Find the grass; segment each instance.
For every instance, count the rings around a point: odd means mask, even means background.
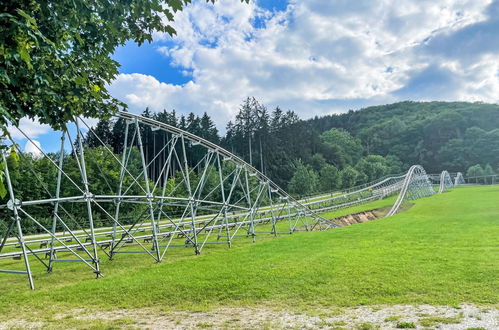
[[[357,213],[368,210],[387,208],[391,207],[395,202],[397,196],[392,196],[385,199],[375,201],[355,206],[348,208],[327,211],[321,214],[325,219],[330,219],[347,215],[354,213]]]
[[[427,317],[419,319],[419,323],[423,326],[428,327],[435,326],[441,324],[457,324],[461,322],[463,317],[463,315],[462,314],[454,317],[447,317],[437,316]]]
[[[71,263],[58,264],[53,274],[47,274],[33,262],[37,291],[28,291],[25,276],[0,274],[0,315],[7,317],[39,318],[42,313],[49,320],[62,311],[83,308],[89,311],[150,307],[166,310],[182,310],[197,311],[224,306],[270,306],[299,311],[316,308],[384,304],[416,304],[457,305],[464,302],[487,306],[499,302],[499,269],[497,236],[499,238],[499,186],[457,188],[450,192],[415,201],[414,207],[393,217],[323,232],[300,232],[275,238],[269,235],[253,244],[250,239],[239,239],[231,249],[211,245],[199,256],[191,256],[192,248],[178,248],[172,251],[168,259],[158,265],[143,255],[120,256],[114,261],[102,260],[102,267],[107,276],[96,281],[83,265]],[[0,268],[13,268],[1,260]]]
[[[396,326],[396,328],[407,328],[412,329],[416,328],[416,325],[412,322],[398,322]]]
[[[379,329],[379,326],[373,324],[369,322],[366,322],[359,324],[357,327],[358,330],[370,330]]]

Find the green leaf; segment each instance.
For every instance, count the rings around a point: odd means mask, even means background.
[[[17,162],[21,159],[20,158],[15,149],[13,145],[10,150],[10,156],[9,156],[13,161]]]
[[[27,47],[19,47],[18,50],[21,58],[27,65],[31,70],[33,68],[31,63],[31,59],[29,54],[26,48]]]
[[[28,14],[24,11],[20,9],[17,9],[18,14],[26,19],[28,25],[36,26],[36,20],[33,18]]]
[[[180,0],[171,0],[167,1],[167,2],[170,7],[171,7],[174,12],[176,12],[180,10],[182,10],[183,2]]]
[[[4,199],[3,198],[7,195],[7,190],[5,184],[5,179],[4,166],[3,161],[0,165],[2,165],[0,171],[0,198]]]
[[[171,26],[169,25],[165,27],[165,32],[166,32],[171,36],[177,35],[176,34],[176,30]]]
[[[80,76],[79,76],[75,78],[74,81],[77,85],[85,85],[86,83],[86,82],[85,78],[84,78]]]

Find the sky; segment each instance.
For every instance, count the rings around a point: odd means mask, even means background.
[[[222,133],[228,121],[233,119],[245,97],[253,96],[271,110],[277,106],[295,111],[303,118],[343,112],[353,109],[405,100],[426,101],[432,100],[498,102],[499,94],[499,1],[479,0],[294,0],[286,1],[256,0],[246,4],[236,0],[218,0],[215,5],[198,0],[175,15],[174,25],[178,35],[172,37],[162,33],[155,33],[153,42],[139,47],[131,41],[118,49],[113,56],[121,64],[120,73],[108,88],[111,94],[127,104],[130,112],[141,113],[148,106],[152,111],[173,110],[185,114],[192,112],[200,115],[206,111],[215,121]],[[34,123],[24,122],[27,127],[35,127],[35,137],[45,149],[49,147],[39,131],[45,129]]]

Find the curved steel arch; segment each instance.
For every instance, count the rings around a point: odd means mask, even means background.
[[[169,250],[176,247],[192,247],[197,255],[209,244],[223,244],[230,247],[235,237],[248,237],[254,241],[256,236],[263,233],[275,235],[292,233],[299,230],[327,229],[338,226],[321,217],[290,196],[267,177],[245,161],[215,144],[193,134],[149,118],[119,111],[114,118],[123,124],[121,151],[117,153],[104,142],[105,138],[101,136],[82,119],[78,117],[62,131],[59,154],[51,157],[42,150],[27,133],[17,128],[41,153],[54,174],[52,178],[56,185],[55,190],[32,170],[46,198],[22,201],[16,198],[17,186],[11,181],[5,155],[3,155],[10,198],[8,203],[0,206],[0,211],[13,213],[13,221],[2,221],[7,230],[0,244],[0,258],[24,258],[25,270],[0,270],[4,272],[27,275],[32,289],[34,288],[29,261],[29,256],[41,262],[50,273],[58,262],[81,262],[90,268],[97,276],[101,276],[100,255],[106,254],[111,260],[121,254],[142,253],[160,262]],[[28,222],[46,236],[23,237],[23,227]],[[143,141],[143,130],[150,130],[154,141]],[[21,157],[27,157],[12,140],[12,145]],[[94,147],[87,149],[89,135],[93,138]],[[161,137],[162,141],[156,149],[156,137]],[[50,217],[51,225],[43,223]],[[99,177],[88,177],[92,173]]]
[[[465,184],[465,181],[462,173],[461,172],[457,172],[454,181],[454,187],[461,186],[459,185]]]
[[[435,193],[429,177],[421,166],[413,165],[406,174],[387,177],[359,187],[355,187],[342,194],[303,203],[294,199],[262,173],[239,157],[213,143],[195,135],[159,121],[121,111],[114,116],[123,126],[121,150],[117,152],[105,143],[103,138],[82,119],[76,119],[61,132],[60,152],[55,157],[47,155],[26,133],[18,129],[43,155],[54,172],[55,189],[35,175],[41,188],[45,189],[45,198],[34,200],[19,200],[16,196],[16,188],[10,177],[5,155],[3,153],[9,197],[8,203],[0,206],[0,211],[11,213],[12,221],[0,220],[7,230],[0,244],[0,260],[4,258],[24,259],[26,270],[0,270],[4,272],[27,275],[32,288],[34,288],[29,261],[29,257],[39,260],[50,272],[58,262],[77,261],[89,267],[98,276],[102,276],[99,256],[104,254],[111,259],[126,253],[143,253],[160,262],[169,250],[176,247],[192,247],[197,255],[208,244],[224,244],[230,247],[234,238],[243,236],[254,240],[259,233],[289,234],[299,230],[327,229],[339,226],[315,213],[316,212],[346,207],[386,197],[398,193],[398,198],[386,217],[397,213],[403,201],[428,196]],[[27,221],[47,236],[23,237],[23,227]],[[431,179],[435,181],[440,180],[440,190],[452,187],[449,173],[445,171]],[[43,216],[33,214],[36,208],[45,208],[51,221],[50,227],[43,223]],[[84,133],[94,138],[94,147],[87,149]],[[152,131],[153,141],[143,141],[142,134],[144,130]],[[11,139],[21,158],[25,156]],[[457,173],[456,182],[461,182],[463,174]],[[196,162],[189,158],[198,151]],[[94,157],[101,159],[103,164],[93,160]],[[68,170],[77,168],[77,175]],[[88,172],[98,176],[88,178]],[[157,135],[161,138],[156,149]],[[101,166],[111,166],[109,171]],[[118,175],[113,172],[117,165]]]
[[[453,182],[451,177],[447,170],[441,171],[439,187],[438,193],[442,193],[446,190],[451,189],[453,186]]]
[[[433,195],[435,192],[431,184],[428,176],[426,172],[422,166],[418,165],[413,165],[409,170],[405,177],[399,194],[396,201],[389,212],[387,213],[386,217],[396,214],[404,200],[409,200]]]
[[[119,111],[116,115],[117,117],[130,120],[138,120],[153,127],[157,127],[158,128],[180,136],[183,136],[190,141],[197,143],[225,157],[236,164],[244,166],[249,171],[255,174],[260,180],[268,183],[272,189],[282,197],[288,199],[293,203],[300,207],[305,212],[309,215],[311,215],[324,222],[328,224],[327,220],[317,215],[291,196],[264,174],[238,156],[215,144],[207,140],[197,136],[196,135],[167,124],[152,119],[122,111]]]

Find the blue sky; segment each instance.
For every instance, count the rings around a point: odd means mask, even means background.
[[[499,0],[378,0],[302,0],[282,1],[260,0],[246,5],[238,0],[220,0],[214,5],[199,0],[195,0],[186,9],[175,16],[176,36],[172,38],[162,33],[155,33],[154,42],[140,47],[130,42],[116,51],[113,57],[122,64],[119,75],[109,88],[113,95],[128,104],[130,112],[141,113],[146,106],[155,111],[176,109],[178,113],[209,113],[222,131],[229,120],[233,119],[243,98],[254,96],[269,108],[280,107],[294,110],[303,118],[332,113],[337,113],[368,106],[407,100],[429,101],[433,100],[499,102]],[[24,127],[31,130],[44,149],[53,149],[53,139],[44,137],[42,131],[49,129],[25,122]]]
[[[127,42],[125,46],[118,48],[112,57],[121,64],[119,72],[123,74],[128,74],[139,73],[152,76],[161,82],[179,85],[186,83],[193,79],[191,71],[173,64],[173,59],[160,50],[164,47],[175,47],[177,43],[172,40],[162,40],[151,43],[145,43],[140,46],[136,43],[132,41]],[[283,0],[257,0],[258,7],[272,13],[285,11],[290,2]],[[265,23],[266,19],[257,17],[252,23],[252,26],[262,28]]]

